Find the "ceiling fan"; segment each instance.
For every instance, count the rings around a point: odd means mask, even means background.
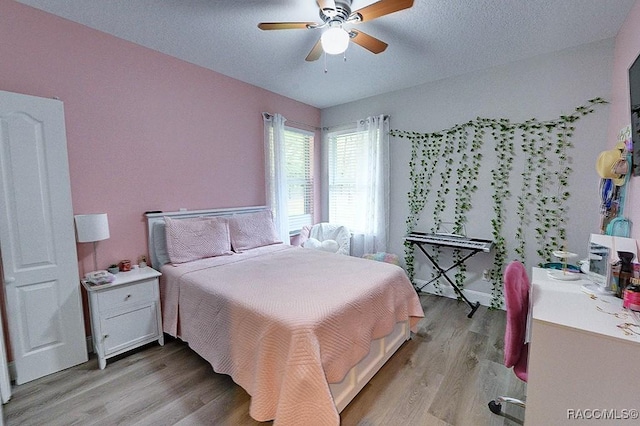
[[[310,22],[264,22],[257,25],[262,30],[305,29],[325,29],[321,37],[306,57],[306,61],[316,61],[324,51],[329,54],[341,54],[346,50],[350,40],[375,54],[383,52],[389,46],[384,42],[359,30],[343,28],[343,24],[371,21],[376,18],[412,7],[414,0],[381,0],[352,12],[351,8],[352,0],[316,0],[319,7],[319,13],[322,23]]]

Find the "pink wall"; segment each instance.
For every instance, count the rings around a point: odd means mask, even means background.
[[[12,0],[0,0],[0,89],[44,97],[58,97],[64,102],[65,110],[74,214],[106,212],[109,217],[111,239],[98,243],[98,261],[101,268],[126,258],[136,262],[139,255],[146,253],[146,229],[142,214],[148,210],[176,211],[180,208],[197,209],[257,205],[265,204],[262,111],[279,112],[290,120],[320,127],[320,110],[307,105],[89,28],[23,5]],[[92,270],[93,260],[90,244],[79,244],[80,272]]]
[[[616,142],[618,132],[625,126],[630,125],[630,101],[628,79],[628,70],[640,52],[640,0],[637,0],[627,17],[616,38],[611,96],[610,120],[608,131],[608,139],[603,149],[610,149]],[[632,177],[628,185],[625,212],[632,222],[632,238],[640,239],[640,178]]]

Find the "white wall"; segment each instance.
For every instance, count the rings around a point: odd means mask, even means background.
[[[507,118],[516,123],[532,118],[552,120],[595,97],[609,98],[615,40],[609,39],[555,53],[541,56],[474,73],[459,76],[322,110],[322,127],[331,127],[376,114],[390,114],[392,129],[424,133],[442,130],[478,117]],[[573,139],[576,147],[571,152],[573,173],[569,184],[571,193],[568,217],[568,249],[585,256],[589,233],[598,232],[599,209],[598,176],[595,171],[595,164],[599,151],[605,150],[609,109],[608,105],[599,105],[594,113],[579,120]],[[389,251],[403,256],[403,239],[408,208],[410,143],[407,139],[391,138],[390,221]],[[468,262],[469,282],[465,285],[472,295],[485,303],[489,300],[483,296],[490,292],[490,286],[480,280],[483,269],[491,268],[493,260],[491,255],[479,254]],[[474,209],[492,212],[491,189],[488,182],[479,182],[480,188],[474,198]],[[491,238],[490,217],[467,224],[467,235],[474,237]],[[429,213],[421,218],[417,229],[427,230],[432,226]],[[417,278],[429,278],[429,271],[423,266],[417,272]],[[421,253],[416,253],[416,265],[428,263]],[[513,229],[507,223],[505,236],[513,235]],[[508,256],[514,257],[512,242]],[[520,171],[514,170],[511,176],[518,176]],[[487,151],[484,158],[494,158]],[[520,184],[511,186],[516,192]],[[482,206],[482,200],[490,204]],[[534,259],[528,259],[530,267]]]

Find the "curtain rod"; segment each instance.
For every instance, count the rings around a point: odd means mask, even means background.
[[[352,126],[353,122],[349,123],[348,123],[336,125],[328,127],[322,127],[323,132],[324,131],[333,130],[344,128],[348,128]],[[384,116],[384,120],[386,120],[390,119],[390,115],[382,115]],[[355,121],[355,123],[357,123],[367,119],[360,119]]]
[[[305,123],[289,120],[285,118],[286,122],[289,123],[299,126],[305,127],[309,129],[317,130],[321,130],[321,128]],[[270,118],[274,115],[268,112],[263,112],[262,115],[266,118]]]

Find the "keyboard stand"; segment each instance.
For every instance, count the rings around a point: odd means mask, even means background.
[[[435,281],[441,277],[444,277],[453,288],[457,295],[472,309],[466,317],[471,318],[481,304],[477,301],[474,303],[470,302],[465,296],[457,285],[451,280],[447,274],[449,271],[459,266],[471,257],[483,249],[467,248],[460,247],[457,249],[471,250],[465,257],[460,259],[447,269],[443,269],[429,253],[424,249],[423,244],[430,244],[426,242],[409,241],[418,247],[425,255],[434,266],[438,272],[438,275],[422,286],[417,289],[421,292],[423,288]]]

